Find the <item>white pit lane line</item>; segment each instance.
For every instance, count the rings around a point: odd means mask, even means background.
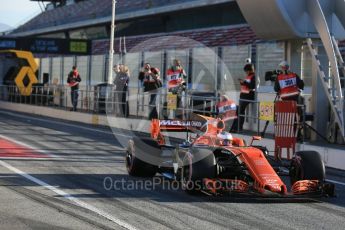
[[[25,178],[45,188],[50,190],[59,195],[71,201],[77,205],[93,212],[122,227],[129,230],[136,230],[136,228],[129,224],[97,208],[82,201],[63,191],[55,187],[50,185],[45,182],[34,177],[20,170],[5,162],[0,160],[0,165],[15,173],[20,175]]]

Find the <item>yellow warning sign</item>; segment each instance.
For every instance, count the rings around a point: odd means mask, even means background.
[[[260,113],[259,118],[260,120],[269,121],[274,121],[274,102],[260,102]]]
[[[177,108],[177,96],[176,94],[168,93],[167,98],[167,109],[170,110],[176,110]]]
[[[97,115],[92,115],[92,124],[94,125],[98,125],[99,123],[99,116]]]

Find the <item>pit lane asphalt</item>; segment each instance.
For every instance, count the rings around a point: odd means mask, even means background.
[[[127,176],[124,164],[124,150],[117,142],[110,129],[66,122],[59,120],[8,112],[0,110],[0,135],[16,140],[56,157],[45,159],[36,158],[0,159],[7,164],[65,192],[71,196],[120,220],[137,229],[296,229],[344,229],[345,223],[345,186],[337,185],[338,198],[308,199],[297,199],[260,198],[192,196],[186,194],[180,190],[168,189],[168,183],[156,185],[153,190],[139,189],[130,190],[133,181],[142,185],[143,179],[134,178]],[[23,177],[0,165],[0,228],[23,229],[31,228],[100,229],[121,229],[121,226],[91,211],[85,207],[81,207],[62,196]],[[104,185],[105,178],[125,184],[124,188],[107,190]],[[339,173],[333,171],[327,178],[344,183],[345,178]],[[120,137],[125,138],[122,133]]]

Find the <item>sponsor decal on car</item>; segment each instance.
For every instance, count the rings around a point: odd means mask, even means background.
[[[202,127],[203,125],[203,123],[199,121],[188,121],[172,120],[160,120],[160,126],[170,126],[187,127]]]

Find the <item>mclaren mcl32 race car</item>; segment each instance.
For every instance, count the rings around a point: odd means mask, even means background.
[[[266,195],[295,196],[304,196],[319,195],[332,196],[334,192],[334,185],[325,182],[325,166],[319,153],[314,151],[304,151],[296,152],[291,160],[276,159],[270,155],[266,147],[257,145],[253,146],[253,141],[259,141],[260,137],[254,136],[249,146],[243,139],[234,137],[229,133],[224,131],[224,122],[220,119],[193,114],[192,119],[187,121],[173,120],[151,120],[151,138],[136,137],[128,141],[126,157],[126,166],[129,175],[140,177],[152,177],[159,173],[168,178],[181,181],[183,189],[190,194],[201,192],[216,195],[234,193]],[[186,139],[179,144],[173,145],[169,144],[169,138],[162,133],[169,132],[186,132]],[[284,183],[282,177],[290,178]]]

